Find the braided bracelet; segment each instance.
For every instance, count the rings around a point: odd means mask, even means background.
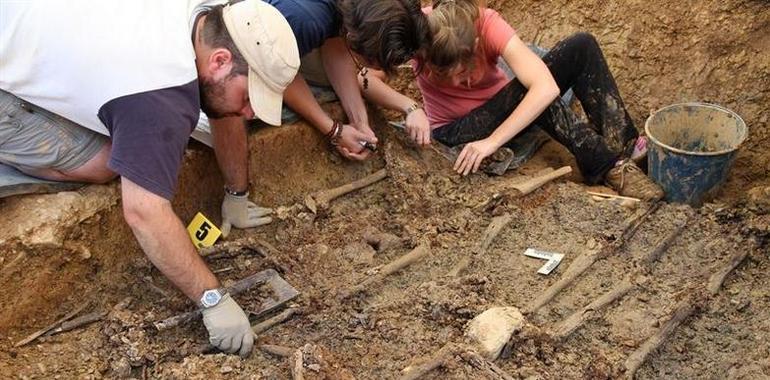
[[[332,128],[326,135],[326,137],[333,146],[337,146],[341,137],[342,133],[343,125],[340,121],[334,120]]]
[[[337,120],[333,120],[333,124],[329,132],[324,135],[325,136],[327,140],[331,140],[331,139],[336,133],[337,128],[339,128],[339,124]]]
[[[331,139],[330,141],[333,146],[338,146],[341,139],[342,133],[344,126],[344,124],[337,122],[338,127],[335,134]]]

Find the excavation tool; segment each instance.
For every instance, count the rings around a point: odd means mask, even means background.
[[[267,284],[273,291],[275,298],[268,298],[255,310],[248,310],[250,314],[256,317],[261,317],[281,307],[301,294],[280,276],[274,269],[269,269],[257,273],[238,281],[226,289],[231,296],[235,296],[248,290],[258,285]],[[202,309],[196,309],[196,310],[177,315],[164,320],[159,321],[152,324],[159,330],[163,330],[174,327],[198,317],[201,313]]]
[[[387,177],[387,173],[386,169],[382,169],[366,177],[344,185],[340,186],[339,187],[310,194],[305,197],[305,205],[311,212],[316,213],[320,210],[327,208],[331,201],[339,197],[360,189],[371,185]]]

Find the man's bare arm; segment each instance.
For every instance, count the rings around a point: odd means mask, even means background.
[[[219,288],[219,282],[197,253],[183,225],[174,212],[169,201],[146,190],[122,176],[121,180],[123,209],[125,219],[145,253],[154,265],[189,298],[197,303],[204,290]]]

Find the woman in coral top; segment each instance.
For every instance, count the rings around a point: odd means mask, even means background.
[[[573,154],[586,181],[592,184],[604,181],[621,194],[650,200],[662,197],[662,190],[644,175],[631,158],[642,155],[646,150],[645,140],[640,138],[625,107],[598,43],[591,34],[579,33],[559,42],[542,60],[523,43],[514,30],[498,13],[475,0],[439,0],[433,2],[433,8],[424,8],[432,37],[431,46],[415,58],[414,66],[430,126],[410,133],[418,144],[429,144],[431,137],[449,146],[465,145],[453,168],[464,175],[477,171],[482,161],[533,123],[538,125]],[[565,107],[555,99],[570,89],[574,90],[588,118],[588,123],[574,123]],[[498,66],[500,56],[517,77],[510,80]]]

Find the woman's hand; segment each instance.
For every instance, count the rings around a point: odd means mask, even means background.
[[[472,172],[477,173],[483,159],[493,154],[499,147],[498,145],[487,138],[466,144],[456,161],[453,169],[459,174],[465,176]]]
[[[367,142],[373,144],[377,144],[378,141],[371,129],[367,127],[367,133],[361,131],[357,128],[350,125],[343,125],[341,135],[337,147],[338,151],[346,158],[356,160],[365,160],[371,152],[362,146],[362,142]]]
[[[407,133],[416,144],[420,146],[428,146],[431,142],[431,129],[426,115],[423,109],[419,108],[407,114],[405,128]]]
[[[361,141],[365,141],[372,142],[369,140],[373,140],[376,144],[377,139],[375,134],[368,123],[369,122],[364,122],[360,123],[356,123],[349,125],[354,128],[364,135],[368,138]]]

